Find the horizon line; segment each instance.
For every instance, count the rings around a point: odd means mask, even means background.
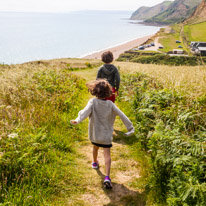
[[[0,10],[0,12],[5,12],[10,13],[8,12],[17,13],[64,13],[79,12],[90,12],[97,11],[102,12],[100,11],[105,12],[105,11],[108,12],[134,12],[134,10],[111,10],[105,9],[107,10],[100,9],[102,10],[98,9],[83,9],[85,10],[81,9],[83,10],[76,10],[60,11],[23,11],[25,10],[19,11],[17,11],[13,10],[15,11],[4,10]]]

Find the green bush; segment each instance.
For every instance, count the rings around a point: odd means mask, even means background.
[[[88,68],[92,68],[92,64],[88,62],[85,62],[85,64]]]
[[[195,205],[204,206],[206,201],[206,157],[205,153],[206,123],[205,95],[194,100],[188,100],[184,95],[174,91],[163,88],[160,83],[151,78],[141,74],[134,75],[125,75],[122,82],[123,90],[119,92],[120,96],[120,101],[128,95],[133,99],[131,103],[133,107],[134,114],[131,116],[135,118],[136,137],[137,141],[141,143],[143,151],[146,151],[150,159],[150,174],[146,188],[150,190],[154,194],[154,199],[156,203],[160,202],[164,202],[171,206],[177,206],[186,205],[190,206]],[[129,88],[126,90],[123,88]]]
[[[163,54],[157,54],[150,56],[145,56],[137,55],[131,54],[133,55],[127,54],[123,54],[116,60],[119,61],[127,61],[139,63],[146,64],[153,64],[168,65],[179,66],[183,65],[192,66],[201,65],[206,63],[206,58],[204,57],[201,58],[196,56],[191,57],[183,56],[171,56]]]
[[[77,190],[80,180],[75,174],[75,143],[81,141],[82,127],[72,127],[69,123],[79,109],[86,88],[83,81],[66,70],[59,71],[54,69],[48,70],[35,71],[31,74],[25,74],[11,82],[10,85],[5,85],[5,90],[0,90],[0,94],[2,105],[0,108],[1,132],[0,139],[1,143],[0,154],[0,202],[5,205],[48,205],[51,200],[52,196],[60,196],[60,192],[68,194]],[[64,180],[67,180],[70,188],[66,187]]]

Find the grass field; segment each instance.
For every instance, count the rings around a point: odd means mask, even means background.
[[[201,23],[189,25],[185,25],[184,28],[184,32],[186,36],[188,41],[206,41],[206,22]]]
[[[164,84],[156,79],[139,72],[132,74],[128,72],[122,77],[122,86],[120,90],[120,100],[127,115],[132,118],[136,129],[136,141],[133,142],[133,148],[136,148],[136,154],[140,155],[138,143],[140,143],[142,151],[146,151],[147,156],[150,160],[146,168],[149,174],[144,186],[146,190],[148,199],[152,199],[155,201],[150,205],[167,205],[171,206],[182,205],[204,205],[206,200],[205,167],[205,161],[204,152],[206,148],[205,141],[206,116],[205,107],[206,98],[205,94],[195,99],[194,93],[189,95],[178,89],[180,88],[174,86],[169,88]],[[141,169],[146,166],[141,165]]]
[[[195,97],[200,96],[206,93],[206,66],[195,66],[197,67],[189,66],[182,66],[174,67],[176,66],[154,65],[146,65],[134,63],[124,62],[116,62],[115,65],[119,66],[122,73],[133,73],[138,72],[145,73],[161,81],[165,87],[173,89],[174,88],[180,91],[188,94],[188,96]]]
[[[183,48],[182,49],[188,52],[189,52],[188,46],[190,43],[190,41],[206,41],[206,30],[204,29],[206,26],[206,22],[202,22],[202,23],[187,25],[183,25],[183,30],[181,32],[181,28],[182,26],[179,24],[171,26],[172,32],[168,33],[170,34],[164,33],[165,34],[159,33],[165,37],[160,38],[159,41],[164,47],[165,48],[160,50],[164,52],[172,51],[173,49],[177,49],[180,44]],[[181,43],[175,43],[177,39],[181,41]],[[185,43],[184,40],[184,39],[186,39]]]
[[[180,45],[185,49],[184,45],[182,44],[184,43],[176,43],[176,40],[178,40],[182,42],[181,35],[180,36],[181,26],[179,25],[173,25],[172,27],[171,25],[172,32],[168,33],[164,33],[164,36],[163,37],[159,39],[159,43],[161,43],[162,44],[164,48],[160,50],[163,52],[165,52],[172,51],[174,49],[178,49],[179,44]]]

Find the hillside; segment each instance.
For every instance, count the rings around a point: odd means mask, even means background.
[[[119,69],[121,76],[121,84],[117,104],[128,116],[132,121],[136,129],[136,135],[128,137],[123,136],[125,130],[118,117],[115,123],[115,129],[113,145],[111,152],[112,160],[111,176],[114,189],[107,191],[102,186],[105,170],[102,150],[99,155],[100,168],[96,170],[91,169],[92,147],[87,136],[87,122],[74,126],[69,125],[69,120],[75,118],[79,110],[83,108],[91,97],[88,93],[85,83],[90,80],[95,79],[98,68],[102,63],[98,60],[76,59],[61,59],[38,61],[17,65],[0,65],[0,137],[1,143],[0,154],[1,190],[0,197],[1,205],[46,205],[50,206],[59,205],[88,205],[133,205],[137,206],[154,205],[163,205],[162,202],[169,206],[180,205],[204,205],[206,198],[204,194],[205,188],[205,133],[206,71],[204,66],[190,67],[186,66],[182,67],[155,65],[146,65],[127,62],[113,62]]]
[[[202,0],[202,1],[192,14],[189,18],[184,21],[184,23],[189,24],[194,24],[206,21],[206,0]]]
[[[171,24],[183,21],[186,18],[191,15],[195,8],[201,1],[202,0],[175,0],[175,1],[171,3],[167,9],[165,11],[161,12],[155,16],[146,20],[145,19],[145,23],[165,24]]]
[[[155,6],[151,7],[141,7],[134,12],[131,17],[132,20],[145,20],[154,16],[166,10],[172,2],[170,1],[165,1]]]

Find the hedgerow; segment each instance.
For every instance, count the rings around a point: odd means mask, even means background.
[[[138,55],[123,53],[125,54],[121,54],[117,60],[118,61],[127,61],[145,64],[149,64],[168,65],[178,66],[182,65],[193,66],[205,64],[206,62],[206,58],[204,57],[201,58],[196,56],[191,57],[187,56],[171,56],[163,54],[158,54],[147,56]]]
[[[145,188],[154,194],[154,202],[164,202],[171,206],[189,206],[196,205],[201,206],[205,205],[206,199],[206,156],[205,152],[206,146],[205,142],[206,136],[206,110],[205,106],[206,100],[206,95],[195,99],[188,99],[185,95],[173,90],[169,90],[165,88],[158,81],[142,74],[138,73],[134,75],[125,75],[122,80],[122,89],[120,92],[120,100],[125,99],[129,105],[133,107],[133,114],[127,114],[135,120],[136,136],[136,141],[140,142],[142,148],[150,158],[150,172],[147,184],[145,184]],[[126,97],[130,96],[130,100]],[[124,88],[128,88],[126,91]]]

